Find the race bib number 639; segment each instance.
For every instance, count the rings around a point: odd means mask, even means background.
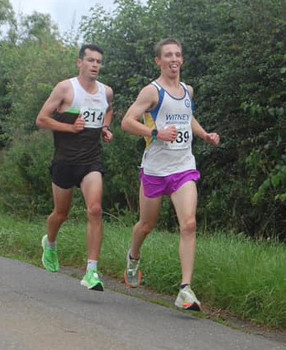
[[[189,129],[185,128],[187,129],[179,129],[178,132],[176,140],[171,142],[165,142],[165,147],[169,149],[183,149],[189,147],[190,137],[190,133]]]

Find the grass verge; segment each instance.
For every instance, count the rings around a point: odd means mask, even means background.
[[[198,235],[197,252],[193,287],[202,303],[210,307],[220,308],[235,314],[246,320],[250,320],[259,324],[286,329],[286,249],[285,244],[270,242],[256,242],[241,236],[217,232],[212,235]],[[177,295],[181,275],[178,254],[179,235],[155,231],[145,242],[142,249],[142,263],[141,267],[144,273],[144,281],[145,285],[160,293],[171,295]],[[0,255],[25,261],[41,267],[41,257],[42,251],[40,246],[41,238],[45,231],[45,219],[41,218],[32,222],[17,219],[1,214],[0,221]],[[105,233],[100,261],[100,270],[109,276],[121,279],[126,263],[126,254],[130,241],[132,227],[126,226],[121,222],[105,222]],[[61,265],[82,268],[86,267],[86,226],[85,222],[70,221],[63,226],[58,239],[59,257]]]

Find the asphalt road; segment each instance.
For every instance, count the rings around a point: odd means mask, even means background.
[[[40,268],[17,261],[7,259],[0,257],[0,350],[114,350],[218,350],[268,350],[281,349],[286,350],[286,346],[280,343],[257,335],[249,334],[230,328],[209,320],[199,318],[195,315],[145,301],[141,299],[107,289],[103,292],[89,291],[80,285],[79,280],[62,273],[52,274]]]

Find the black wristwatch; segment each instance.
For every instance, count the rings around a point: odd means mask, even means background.
[[[157,140],[158,130],[157,129],[153,129],[151,132],[152,137],[153,141],[156,141]]]

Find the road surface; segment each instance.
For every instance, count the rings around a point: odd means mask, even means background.
[[[195,314],[191,314],[142,300],[138,298],[107,289],[103,292],[89,291],[80,285],[79,280],[62,273],[53,274],[29,264],[0,257],[0,350],[114,350],[247,350],[286,350],[286,345],[260,336],[242,332],[209,320],[198,318]]]

